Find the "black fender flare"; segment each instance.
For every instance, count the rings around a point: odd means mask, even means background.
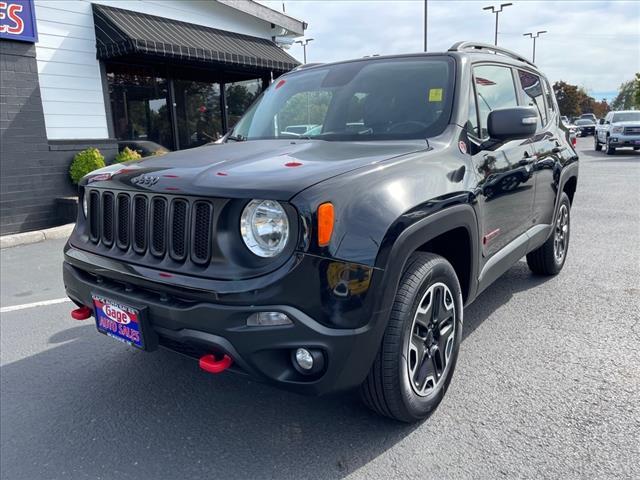
[[[377,265],[384,269],[384,279],[382,283],[382,290],[379,300],[379,310],[390,308],[407,261],[411,254],[427,242],[445,233],[458,228],[464,228],[468,233],[470,241],[470,273],[469,286],[467,294],[467,303],[474,298],[477,284],[480,249],[477,217],[474,208],[469,204],[458,204],[438,211],[413,223],[403,230],[393,244],[389,253],[384,261],[384,266]]]
[[[376,260],[377,285],[376,298],[371,320],[369,324],[371,339],[360,345],[357,351],[357,357],[352,359],[354,365],[352,381],[364,381],[378,352],[388,321],[394,298],[408,259],[420,246],[442,234],[457,228],[464,228],[468,231],[470,240],[470,277],[466,305],[474,299],[477,291],[477,280],[480,250],[477,219],[474,208],[468,203],[458,204],[441,209],[406,226],[392,243],[388,254]],[[394,227],[389,230],[388,235],[393,235]],[[399,218],[397,224],[403,224]]]
[[[579,165],[577,161],[574,161],[563,168],[561,172],[560,177],[558,184],[558,190],[556,196],[554,208],[554,212],[552,221],[552,225],[555,225],[561,197],[567,183],[571,178],[576,178],[576,188],[579,174]],[[549,234],[550,235],[552,228]]]

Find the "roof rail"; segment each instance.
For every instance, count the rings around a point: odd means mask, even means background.
[[[321,62],[316,62],[314,63],[301,64],[294,68],[292,71],[297,71],[312,67],[324,64]]]
[[[456,43],[449,48],[450,53],[455,51],[459,52],[464,51],[481,50],[493,52],[496,54],[501,54],[523,62],[537,68],[535,64],[522,56],[510,50],[490,44],[466,41],[462,41]]]

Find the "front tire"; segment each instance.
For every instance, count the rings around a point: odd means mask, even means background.
[[[606,140],[606,151],[607,155],[614,155],[616,152],[616,148],[611,146],[610,144],[610,140],[609,136]]]
[[[408,423],[418,421],[429,416],[440,403],[450,383],[455,367],[462,335],[462,322],[463,310],[461,290],[455,271],[449,262],[439,255],[416,252],[409,259],[398,288],[388,323],[377,355],[367,378],[361,386],[361,395],[365,404],[379,414]]]
[[[566,193],[562,192],[560,202],[553,230],[551,235],[544,244],[537,249],[527,254],[527,263],[531,271],[540,275],[555,275],[560,272],[565,263],[569,245],[570,233],[570,201]]]

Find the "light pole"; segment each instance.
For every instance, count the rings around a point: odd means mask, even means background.
[[[532,62],[535,63],[536,49],[536,40],[541,34],[548,33],[547,31],[537,31],[535,34],[531,32],[529,32],[522,35],[524,36],[528,36],[533,39],[533,55]]]
[[[427,28],[428,24],[427,21],[428,15],[427,17],[428,11],[428,0],[424,0],[424,51],[427,52]]]
[[[301,44],[303,48],[303,52],[304,64],[308,63],[307,62],[307,59],[306,50],[308,43],[314,40],[313,38],[309,38],[302,41],[298,41],[294,42],[297,43]]]
[[[483,10],[491,10],[491,12],[495,14],[495,30],[494,45],[496,45],[497,47],[498,41],[497,42],[498,36],[498,21],[499,13],[502,12],[505,7],[514,5],[511,3],[504,3],[497,6],[499,7],[493,6],[488,6],[483,8]]]

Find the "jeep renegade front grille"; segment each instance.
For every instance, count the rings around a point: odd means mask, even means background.
[[[106,191],[90,190],[88,194],[88,230],[90,241],[108,249],[118,249],[124,252],[130,251],[138,255],[150,254],[157,258],[169,257],[178,262],[190,261],[204,266],[210,262],[212,250],[213,210],[213,203],[206,200],[199,199],[192,201],[182,198],[175,198],[167,196],[120,193]]]

